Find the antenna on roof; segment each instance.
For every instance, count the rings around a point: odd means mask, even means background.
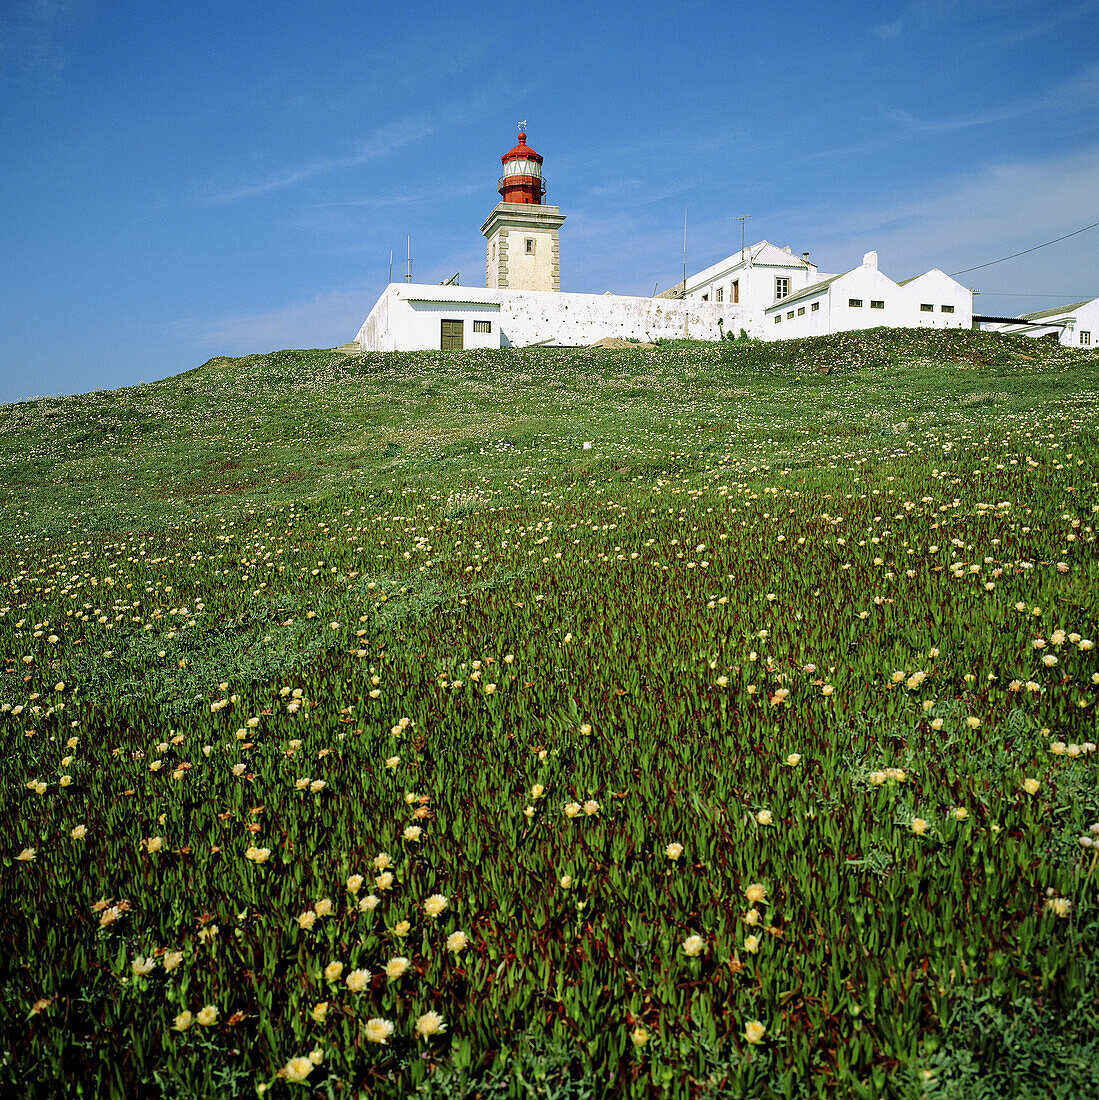
[[[412,281],[412,261],[410,247],[410,235],[407,238],[407,247],[406,270],[404,278],[406,282],[411,283]]]
[[[745,221],[752,216],[750,215],[740,215],[735,219],[741,221],[742,237],[741,261],[744,261],[745,243]]]

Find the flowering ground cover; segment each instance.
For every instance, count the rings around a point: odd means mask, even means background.
[[[680,343],[644,350],[424,353],[349,357],[319,350],[213,361],[185,375],[134,389],[0,406],[0,893],[0,1094],[57,1096],[1080,1097],[1099,1094],[1097,658],[1099,355],[983,333],[874,332],[773,345]]]

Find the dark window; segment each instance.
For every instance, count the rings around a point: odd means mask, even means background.
[[[870,304],[870,308],[875,309],[883,309],[885,304],[883,300],[871,300]]]
[[[849,307],[854,308],[861,308],[863,304],[863,300],[861,299],[851,298],[853,299],[849,299]]]
[[[463,321],[443,319],[441,323],[441,350],[462,350],[464,346],[463,333]]]
[[[775,315],[774,320],[775,323],[780,323],[782,319],[781,313]]]
[[[1091,334],[1089,330],[1081,330],[1079,334],[1079,341],[1081,346],[1090,346],[1091,342]]]
[[[792,310],[787,312],[786,317],[788,319],[793,319],[794,315],[794,310],[793,312]]]
[[[723,302],[723,287],[718,287],[715,291],[715,302]]]
[[[473,325],[473,331],[487,333],[491,332],[491,322],[486,320],[474,320]]]
[[[734,304],[739,302],[739,279],[732,282],[732,295],[731,300]]]
[[[526,254],[535,254],[535,239],[527,238],[525,244],[526,242]]]
[[[954,305],[941,305],[941,312],[944,313],[950,314],[954,313],[955,309]]]
[[[710,294],[706,293],[701,296],[701,300],[705,302],[709,301],[709,295]]]
[[[933,312],[934,308],[933,304],[927,303],[921,303],[920,308],[921,312]]]
[[[804,307],[799,307],[798,311],[797,312],[798,316],[800,316],[804,315],[806,311]]]
[[[815,311],[819,310],[820,306],[820,301],[811,304],[811,311]]]

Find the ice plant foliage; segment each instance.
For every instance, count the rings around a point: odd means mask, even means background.
[[[320,351],[223,360],[150,387],[0,407],[0,879],[11,904],[0,957],[3,1073],[25,1091],[135,1095],[424,1095],[450,1087],[501,1095],[515,1059],[560,1057],[562,1084],[592,1083],[593,1095],[802,1095],[920,1095],[953,1046],[979,1041],[944,1024],[984,1006],[1013,1033],[1059,1034],[1057,1014],[1092,997],[1099,824],[1094,823],[1099,400],[1095,354],[1019,339],[927,331],[759,345],[676,343],[646,351],[562,349],[350,357]]]

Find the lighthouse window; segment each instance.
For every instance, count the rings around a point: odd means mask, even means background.
[[[790,292],[790,280],[786,277],[776,277],[775,284],[775,295],[776,301],[781,300],[788,296]]]
[[[473,325],[473,331],[487,333],[491,332],[491,322],[486,320],[474,320]]]
[[[535,239],[531,238],[527,238],[525,242],[526,252],[528,254],[535,254]]]

